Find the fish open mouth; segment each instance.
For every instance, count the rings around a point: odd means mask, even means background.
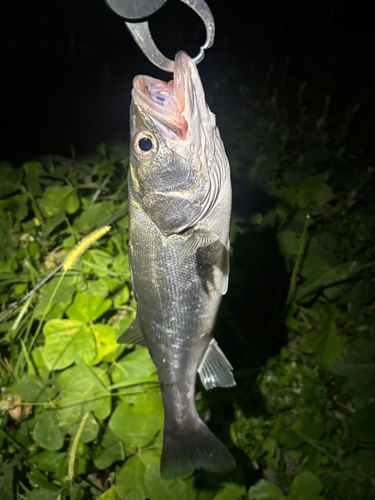
[[[186,76],[189,69],[189,64],[193,64],[188,56],[185,52],[181,51],[176,54],[174,69],[174,79],[168,82],[166,82],[144,75],[140,75],[134,78],[132,96],[135,103],[138,106],[155,120],[166,127],[166,133],[173,132],[170,137],[176,136],[180,139],[185,139],[188,128],[188,121],[184,115],[185,109],[185,98]]]

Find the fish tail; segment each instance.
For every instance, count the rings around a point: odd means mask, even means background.
[[[161,462],[161,477],[169,479],[180,477],[185,477],[191,474],[194,469],[202,469],[214,473],[221,473],[233,469],[236,465],[235,461],[232,455],[223,443],[215,436],[201,419],[197,415],[197,419],[192,427],[191,425],[183,427],[174,425],[166,425],[164,431],[164,441]]]

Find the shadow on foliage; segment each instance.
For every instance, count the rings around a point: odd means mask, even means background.
[[[231,267],[228,294],[223,298],[215,329],[215,337],[233,366],[237,387],[228,389],[220,388],[203,393],[203,415],[209,423],[210,428],[226,443],[230,443],[230,425],[235,419],[235,408],[240,408],[246,415],[266,412],[260,392],[256,383],[257,376],[269,358],[277,354],[286,341],[287,334],[283,319],[283,310],[288,292],[289,282],[283,258],[280,254],[274,225],[256,226],[251,224],[250,219],[256,213],[268,211],[274,207],[274,200],[262,189],[245,181],[233,179],[233,211],[244,219],[243,231],[238,233],[232,246]],[[245,482],[249,485],[261,476],[261,472],[247,467],[248,459],[239,449],[234,454],[239,467],[229,475],[230,479],[241,481],[240,470],[245,469]],[[212,487],[224,478],[200,472],[197,476],[197,488]]]

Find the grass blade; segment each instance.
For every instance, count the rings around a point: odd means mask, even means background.
[[[87,412],[83,417],[81,421],[80,425],[74,438],[70,455],[69,459],[68,470],[68,475],[71,480],[73,480],[75,472],[75,461],[79,442],[83,432],[85,426],[87,421],[90,414],[90,412]]]

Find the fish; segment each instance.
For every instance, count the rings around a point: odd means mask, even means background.
[[[211,431],[198,414],[195,403],[195,385],[198,372],[205,389],[234,386],[233,368],[218,345],[212,333],[220,302],[228,287],[230,242],[231,192],[230,167],[216,122],[216,118],[207,105],[203,86],[195,63],[185,52],[181,51],[175,55],[173,79],[169,83],[144,75],[134,77],[130,113],[130,147],[128,179],[129,209],[129,260],[133,290],[137,305],[137,316],[126,332],[120,337],[119,342],[146,345],[157,370],[165,414],[161,471],[162,478],[186,477],[198,468],[214,473],[225,472],[235,467],[235,460],[227,448]]]

